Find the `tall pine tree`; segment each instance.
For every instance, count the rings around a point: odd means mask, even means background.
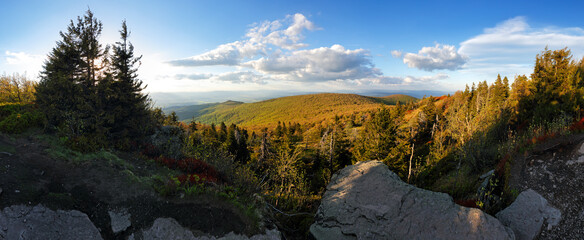
[[[141,93],[144,88],[142,81],[138,79],[137,71],[140,63],[141,56],[136,57],[134,54],[134,47],[128,40],[130,33],[124,19],[120,33],[120,41],[113,46],[113,54],[110,59],[111,65],[111,75],[114,81],[103,81],[105,86],[101,88],[103,92],[104,101],[106,103],[107,114],[106,118],[110,120],[109,129],[111,139],[116,141],[118,147],[127,148],[130,140],[134,139],[138,139],[150,133],[152,129],[150,118],[149,101],[148,95]]]
[[[143,83],[137,77],[137,68],[141,57],[135,57],[133,45],[128,41],[129,33],[124,20],[120,33],[122,39],[114,45],[113,54],[109,57],[109,46],[104,47],[98,42],[102,29],[102,23],[95,18],[89,9],[85,15],[70,23],[66,32],[61,32],[61,39],[53,49],[44,65],[36,95],[39,108],[46,114],[49,126],[67,138],[70,146],[79,150],[93,150],[113,144],[117,147],[126,148],[130,146],[129,142],[141,139],[152,132],[156,123],[154,119],[155,112],[150,110],[149,97],[141,92],[144,88]]]
[[[97,99],[96,84],[104,75],[102,66],[103,58],[108,49],[104,49],[98,41],[102,30],[102,25],[89,9],[83,17],[78,17],[77,22],[71,21],[65,33],[60,32],[62,40],[57,42],[57,46],[53,49],[44,65],[44,69],[41,73],[41,80],[37,89],[37,102],[39,106],[47,116],[49,126],[56,128],[63,134],[68,137],[73,147],[78,147],[85,151],[84,146],[96,146],[103,145],[103,131],[98,113],[99,108]]]

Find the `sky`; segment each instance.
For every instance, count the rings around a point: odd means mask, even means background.
[[[95,17],[103,23],[102,44],[114,44],[118,39],[122,20],[126,20],[131,34],[129,39],[135,47],[135,53],[142,56],[138,77],[147,85],[146,91],[152,94],[173,93],[208,95],[218,91],[253,94],[263,92],[301,92],[434,91],[453,92],[480,81],[494,82],[498,74],[511,78],[532,73],[536,55],[547,47],[552,50],[567,47],[572,51],[573,59],[580,60],[584,55],[584,19],[580,13],[584,6],[583,1],[370,1],[280,1],[226,1],[216,0],[194,1],[58,1],[0,0],[0,73],[8,74],[19,73],[37,79],[47,55],[60,39],[59,31],[65,31],[69,22],[91,9]]]

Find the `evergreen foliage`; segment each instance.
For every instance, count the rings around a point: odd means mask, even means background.
[[[55,130],[68,139],[68,145],[83,151],[94,151],[101,147],[112,146],[123,148],[129,148],[131,141],[135,141],[151,133],[155,122],[149,109],[147,95],[142,94],[142,82],[137,79],[136,70],[140,57],[134,57],[133,46],[128,41],[129,32],[124,20],[121,32],[121,42],[115,43],[113,56],[109,57],[109,46],[103,47],[99,41],[102,29],[102,23],[95,18],[89,9],[83,17],[78,17],[77,22],[71,21],[66,32],[60,32],[61,39],[50,53],[41,73],[41,80],[36,90],[36,97],[38,106],[47,118],[48,130]]]

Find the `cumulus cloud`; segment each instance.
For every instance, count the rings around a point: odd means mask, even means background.
[[[175,79],[203,80],[211,82],[226,82],[236,84],[292,84],[296,82],[309,83],[313,86],[335,85],[349,87],[381,87],[403,85],[407,85],[413,88],[448,78],[445,74],[418,77],[410,76],[401,77],[385,76],[373,63],[370,51],[365,49],[348,49],[343,46],[336,44],[329,47],[307,48],[307,44],[303,43],[304,37],[303,33],[320,29],[302,14],[294,14],[280,20],[266,21],[252,25],[248,30],[243,40],[220,45],[212,50],[189,58],[176,60],[168,62],[173,66],[189,66],[196,67],[221,65],[237,70],[219,74],[176,74]],[[404,58],[404,62],[419,62],[419,68],[430,69],[455,69],[460,67],[465,61],[464,57],[456,53],[456,49],[451,46],[435,45],[437,46],[423,49],[417,54],[405,54],[400,51],[393,51],[392,56]]]
[[[288,50],[293,50],[308,46],[300,41],[304,40],[303,30],[316,30],[320,29],[303,15],[298,13],[294,15],[288,15],[284,20],[266,21],[260,24],[254,24],[247,32],[245,40],[232,42],[232,43],[223,44],[212,50],[204,53],[187,58],[170,61],[168,63],[174,66],[204,66],[219,65],[234,66],[239,64],[242,60],[252,58],[258,55],[266,55],[270,50],[272,46]]]
[[[498,24],[494,27],[484,29],[483,33],[473,37],[461,43],[459,52],[469,56],[471,60],[467,64],[467,70],[481,73],[486,76],[494,75],[499,73],[511,76],[518,74],[529,74],[532,70],[535,56],[547,47],[550,49],[560,49],[566,47],[570,48],[577,59],[581,57],[584,53],[584,30],[580,28],[541,27],[535,28],[529,25],[526,18],[521,16],[506,20]]]
[[[305,37],[301,34],[305,29],[312,31],[320,29],[315,24],[310,21],[302,14],[297,13],[293,15],[289,15],[283,20],[278,20],[270,22],[266,21],[260,24],[255,24],[255,26],[248,30],[246,35],[250,42],[260,44],[260,45],[271,44],[275,46],[290,50],[298,49],[307,46],[307,44],[301,42]],[[282,28],[287,25],[285,29]]]
[[[176,60],[168,62],[174,66],[209,66],[218,65],[231,66],[253,70],[245,74],[229,75],[221,77],[215,77],[219,80],[226,79],[230,82],[252,82],[261,83],[266,79],[303,82],[318,82],[379,77],[383,74],[372,64],[370,51],[362,49],[346,49],[340,45],[310,49],[305,49],[308,45],[302,42],[304,38],[303,32],[319,30],[317,26],[300,13],[289,15],[284,19],[272,21],[265,21],[261,23],[252,25],[247,32],[244,40],[221,45],[212,50],[189,58]],[[264,78],[259,78],[258,72]]]
[[[250,67],[262,73],[271,75],[277,79],[306,82],[307,81],[325,81],[343,79],[357,79],[371,77],[375,77],[381,74],[379,70],[374,67],[370,59],[370,55],[369,51],[363,49],[349,50],[340,45],[334,45],[330,47],[323,47],[314,49],[294,51],[288,54],[275,54],[270,57],[263,57],[259,59],[246,62],[242,66]]]
[[[437,44],[432,47],[424,47],[416,53],[408,53],[404,54],[399,51],[392,51],[392,55],[398,58],[402,58],[404,63],[408,65],[411,68],[416,68],[427,71],[440,70],[446,69],[449,70],[455,70],[460,69],[468,60],[468,56],[461,54],[459,54],[454,46]]]

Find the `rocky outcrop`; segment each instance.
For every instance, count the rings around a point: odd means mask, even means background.
[[[477,209],[463,207],[455,204],[449,195],[421,189],[405,183],[384,164],[378,161],[371,161],[360,163],[344,168],[333,176],[323,197],[315,218],[316,222],[311,226],[310,231],[316,239],[514,239],[514,233],[509,229],[505,227],[495,218]]]
[[[5,208],[0,213],[0,239],[61,239],[65,240],[70,239],[102,239],[98,230],[90,220],[86,214],[75,210],[67,211],[58,210],[56,211],[51,210],[41,205],[34,206],[17,205]]]
[[[243,235],[239,235],[232,232],[222,237],[204,236],[195,237],[193,233],[188,229],[180,225],[175,219],[169,218],[157,218],[150,228],[136,232],[129,237],[129,240],[139,239],[148,240],[168,239],[169,240],[274,240],[281,239],[281,234],[277,229],[267,230],[265,234],[260,234],[249,237]]]
[[[528,189],[520,194],[512,204],[508,207],[496,214],[496,217],[505,225],[510,227],[515,233],[518,240],[530,240],[536,238],[540,233],[544,224],[547,229],[550,229],[561,221],[561,212],[557,209],[549,205],[547,200],[536,192],[530,189]]]

